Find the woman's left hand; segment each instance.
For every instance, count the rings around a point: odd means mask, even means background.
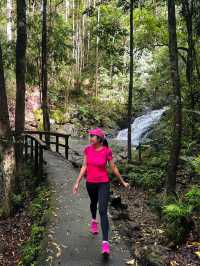
[[[129,183],[124,181],[123,184],[124,187],[126,188],[130,188],[130,184]]]

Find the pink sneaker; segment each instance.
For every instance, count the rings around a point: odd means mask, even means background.
[[[110,247],[109,242],[104,242],[103,240],[102,245],[102,254],[105,255],[109,255],[110,253]]]
[[[92,234],[98,234],[99,233],[98,226],[98,222],[97,221],[92,219],[90,226],[90,230]]]

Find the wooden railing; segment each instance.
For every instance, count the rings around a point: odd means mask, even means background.
[[[38,138],[29,134],[23,134],[23,138],[24,144],[23,149],[24,147],[24,157],[26,161],[29,157],[33,163],[34,169],[34,174],[42,176],[43,174],[43,164],[44,160],[43,155],[44,150],[47,149],[47,145],[42,141]]]
[[[69,139],[70,135],[65,134],[56,132],[38,131],[31,131],[27,130],[23,132],[26,134],[32,135],[36,135],[39,136],[39,139],[44,142],[47,146],[49,148],[51,148],[53,144],[54,146],[55,144],[56,152],[59,153],[60,151],[59,147],[64,147],[64,155],[67,160],[68,160],[69,146]],[[54,140],[53,142],[51,137],[55,137],[55,142]]]
[[[60,151],[59,147],[64,147],[64,156],[68,161],[69,143],[68,145],[69,137],[70,135],[55,132],[37,131],[33,131],[25,130],[23,134],[22,133],[20,138],[13,130],[13,137],[15,138],[16,142],[18,141],[22,143],[23,143],[23,149],[24,159],[25,161],[30,159],[33,165],[34,174],[43,176],[43,164],[44,160],[43,153],[44,155],[44,150],[51,149],[51,145],[55,145],[55,151],[59,153]],[[52,137],[55,137],[55,141],[52,140]],[[48,144],[47,142],[48,139]]]

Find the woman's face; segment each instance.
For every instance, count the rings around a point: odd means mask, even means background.
[[[89,140],[91,144],[95,144],[99,142],[99,141],[96,135],[89,134],[91,135],[89,135]]]

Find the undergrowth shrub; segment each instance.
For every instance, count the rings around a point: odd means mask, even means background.
[[[163,207],[163,213],[164,217],[163,217],[166,224],[166,231],[168,238],[176,244],[179,244],[185,241],[189,232],[193,229],[193,230],[197,230],[195,234],[199,235],[200,225],[199,219],[200,217],[200,188],[197,186],[192,186],[190,190],[186,193],[185,194],[183,198],[178,202],[167,204]]]
[[[200,187],[198,186],[193,186],[186,194],[186,200],[187,204],[191,206],[193,213],[193,219],[195,226],[195,234],[198,239],[200,238]]]
[[[200,211],[200,187],[196,186],[194,186],[186,193],[185,197],[186,195],[186,199],[187,203],[193,207],[193,210],[196,210]]]
[[[188,235],[192,228],[191,213],[191,207],[186,205],[181,202],[176,202],[178,203],[174,203],[164,206],[163,210],[164,218],[166,225],[166,234],[170,241],[173,241],[175,245],[177,245],[185,241]]]
[[[130,173],[130,179],[131,183],[135,185],[140,186],[147,189],[150,188],[157,188],[161,186],[162,181],[163,171],[161,170],[156,170],[158,171],[153,170],[149,169],[151,170],[144,170]]]
[[[200,173],[200,155],[196,157],[192,160],[192,164],[195,169],[195,170],[199,175]]]
[[[44,233],[46,229],[45,225],[46,225],[50,217],[51,207],[50,209],[50,204],[49,199],[50,201],[51,192],[47,187],[43,186],[39,186],[36,190],[36,194],[30,205],[29,204],[28,212],[30,216],[33,221],[33,223],[31,227],[31,233],[28,241],[22,245],[21,250],[21,258],[18,264],[18,266],[24,266],[35,265],[34,262],[36,259],[41,250],[41,241]]]

